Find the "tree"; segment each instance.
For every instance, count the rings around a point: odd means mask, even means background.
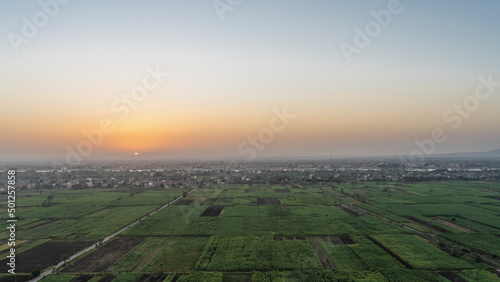
[[[49,195],[47,196],[48,206],[51,206],[52,202],[52,201],[54,197],[53,195]]]
[[[41,265],[37,265],[37,266],[31,273],[29,277],[29,279],[32,279],[39,276],[41,272],[42,267]]]
[[[69,256],[65,254],[66,255],[62,255],[61,258],[61,259],[65,265],[66,262],[69,258]]]
[[[475,259],[474,257],[475,262],[480,263],[484,262],[483,261],[483,259],[480,255],[476,255]]]

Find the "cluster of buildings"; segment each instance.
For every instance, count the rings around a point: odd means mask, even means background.
[[[205,185],[217,185],[249,183],[271,183],[326,182],[349,182],[356,183],[368,181],[381,182],[408,182],[442,180],[459,180],[500,182],[500,161],[438,160],[425,162],[405,163],[393,160],[277,160],[261,162],[214,162],[135,162],[127,165],[108,163],[89,164],[76,167],[59,166],[52,164],[32,164],[28,163],[12,165],[0,165],[0,171],[4,172],[13,168],[17,170],[18,179],[17,189],[35,190],[40,189],[78,189],[101,188],[140,188],[173,189],[188,187],[201,187]],[[6,179],[0,179],[0,189],[6,190]]]

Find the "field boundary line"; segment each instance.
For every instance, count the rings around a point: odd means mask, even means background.
[[[28,282],[36,282],[51,274],[53,272],[65,264],[74,260],[84,254],[87,253],[117,236],[119,234],[132,227],[141,221],[142,221],[153,215],[157,212],[185,197],[182,195],[158,208],[152,212],[131,223],[112,234],[106,237],[102,242],[98,242],[84,249],[73,255],[66,260],[58,263],[47,270],[43,272],[35,278]],[[190,191],[186,193],[186,196],[198,189],[196,187]]]

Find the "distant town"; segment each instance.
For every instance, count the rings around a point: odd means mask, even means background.
[[[113,188],[150,188],[177,189],[230,184],[268,184],[314,182],[327,182],[350,183],[354,186],[361,186],[365,182],[409,182],[454,180],[500,182],[500,161],[492,160],[434,160],[423,162],[404,162],[392,160],[297,160],[295,161],[273,161],[251,162],[221,161],[187,162],[138,161],[125,164],[114,162],[103,162],[83,164],[79,166],[67,166],[51,163],[31,163],[5,164],[0,166],[0,173],[15,168],[18,174],[17,190]],[[6,179],[1,179],[0,184],[0,191],[6,192]]]

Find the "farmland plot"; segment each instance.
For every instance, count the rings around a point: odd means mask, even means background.
[[[404,260],[417,269],[468,269],[473,267],[465,261],[454,257],[440,250],[436,247],[426,242],[415,236],[409,235],[374,235],[373,238],[385,246]]]
[[[322,269],[322,266],[310,244],[306,241],[302,240],[289,240],[277,241],[273,240],[272,236],[240,236],[224,237],[212,236],[205,247],[201,256],[196,265],[196,270],[206,270],[211,271],[216,269],[226,271],[247,271],[260,270],[283,269],[312,268]]]
[[[63,272],[74,273],[90,273],[99,272],[105,269],[115,262],[140,243],[144,239],[136,238],[126,238],[124,239],[117,239],[113,240],[102,247],[89,254],[78,260],[74,263],[63,270]]]
[[[30,273],[40,264],[44,268],[51,266],[55,263],[60,261],[64,257],[68,257],[81,250],[95,243],[94,241],[84,240],[51,240],[19,254],[16,257],[17,263],[16,272],[23,273]],[[6,260],[2,260],[0,263],[0,269],[1,273],[7,273],[7,267]]]

